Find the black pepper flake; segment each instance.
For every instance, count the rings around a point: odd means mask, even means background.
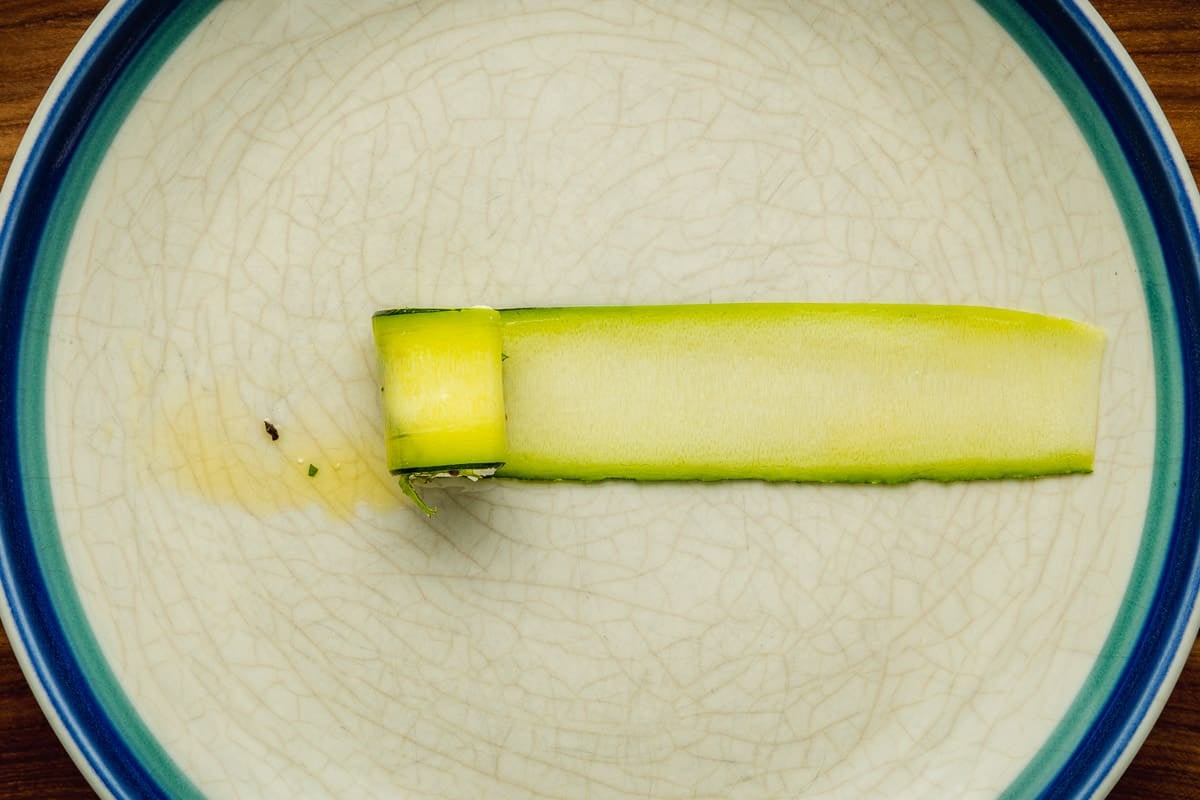
[[[274,424],[268,420],[264,419],[263,421],[266,432],[270,437],[272,441],[277,441],[279,438],[279,434],[278,430]]]

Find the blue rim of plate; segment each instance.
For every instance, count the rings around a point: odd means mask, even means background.
[[[44,368],[57,281],[76,216],[101,157],[142,90],[173,51],[220,0],[128,0],[113,7],[73,54],[73,67],[61,75],[29,133],[4,188],[7,201],[0,224],[0,492],[0,579],[9,634],[47,713],[92,785],[121,798],[202,796],[148,730],[102,656],[73,585],[54,516],[44,442]],[[1156,452],[1150,504],[1132,579],[1106,643],[1070,710],[1028,765],[1003,793],[1004,798],[1087,796],[1112,785],[1165,700],[1195,634],[1197,593],[1200,586],[1200,484],[1196,450],[1200,368],[1200,236],[1192,181],[1177,154],[1177,147],[1128,59],[1088,9],[1073,0],[977,0],[1031,58],[1068,108],[1100,164],[1124,221],[1138,263],[1153,334],[1157,397]]]

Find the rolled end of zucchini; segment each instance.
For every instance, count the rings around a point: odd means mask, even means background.
[[[387,465],[391,473],[400,475],[469,472],[498,468],[505,460],[507,444],[503,393],[500,313],[488,308],[414,309],[380,311],[371,320],[379,363],[385,427]]]

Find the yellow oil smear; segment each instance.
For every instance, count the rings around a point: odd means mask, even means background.
[[[147,423],[139,429],[149,436],[140,436],[148,480],[211,503],[239,507],[258,517],[318,506],[339,519],[351,519],[364,507],[381,511],[407,504],[394,478],[388,474],[384,462],[380,431],[363,424],[361,430],[348,426],[348,413],[339,418],[315,405],[296,404],[296,410],[282,418],[270,418],[244,401],[234,381],[223,381],[213,391],[197,392],[177,401],[160,400]],[[274,441],[263,423],[269,419],[279,436]]]

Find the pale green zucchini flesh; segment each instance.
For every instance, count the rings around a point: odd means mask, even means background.
[[[894,483],[919,479],[948,480],[1036,476],[1091,471],[1097,430],[1103,333],[1087,324],[1025,312],[961,306],[842,304],[728,304],[715,305],[439,310],[375,315],[374,327],[382,374],[389,469],[397,473],[431,474],[497,464],[499,477],[550,480],[728,480]]]

